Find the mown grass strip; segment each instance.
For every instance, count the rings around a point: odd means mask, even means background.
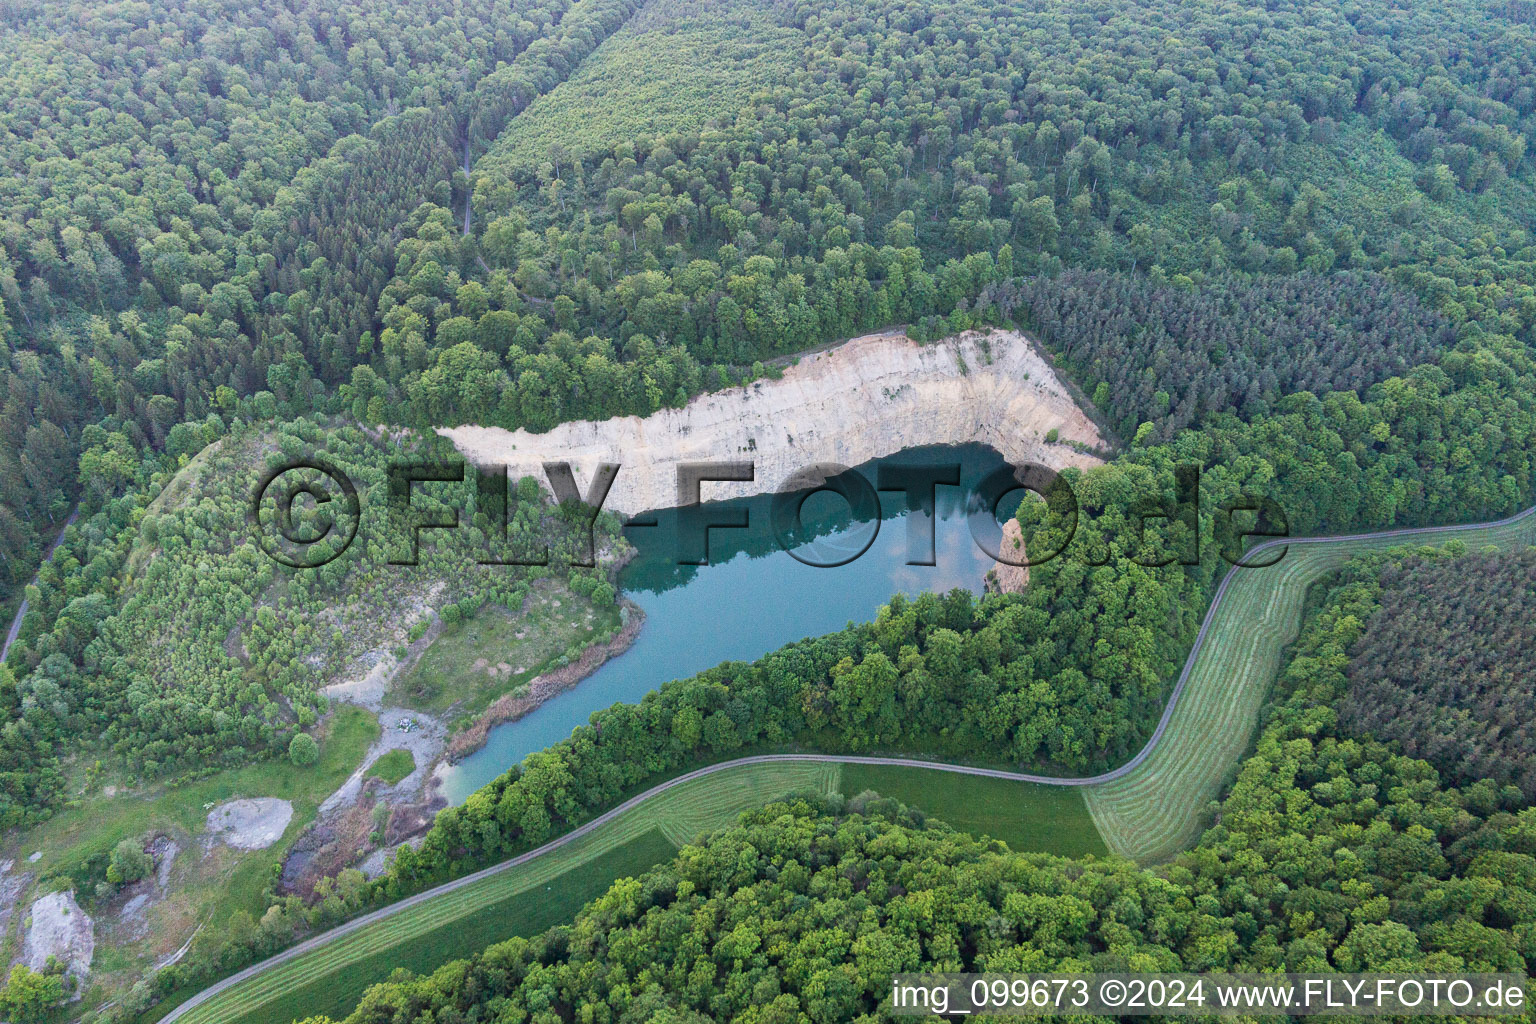
[[[1306,588],[1353,557],[1398,546],[1462,541],[1470,545],[1492,544],[1506,549],[1536,542],[1536,514],[1494,524],[1291,542],[1283,559],[1272,567],[1238,571],[1215,606],[1207,633],[1161,741],[1143,763],[1122,778],[1085,788],[1089,813],[1112,851],[1145,863],[1164,860],[1192,843],[1204,826],[1206,805],[1217,798],[1250,744],[1259,710],[1280,668],[1285,648],[1298,634]]]
[[[306,972],[310,980],[291,986],[257,1009],[229,1018],[230,1024],[269,1024],[323,1013],[339,1020],[350,1013],[368,987],[383,980],[397,967],[425,975],[448,961],[467,957],[493,944],[517,936],[529,936],[571,919],[582,906],[604,893],[616,879],[636,876],[674,856],[678,848],[655,828],[609,850],[545,883],[477,909],[467,917],[449,919],[423,932],[319,974]],[[442,915],[428,915],[427,920],[438,920]]]

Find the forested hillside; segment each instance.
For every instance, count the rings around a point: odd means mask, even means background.
[[[79,482],[110,488],[120,480],[79,479],[73,468],[88,423],[125,436],[131,447],[163,449],[176,425],[226,408],[234,398],[269,389],[299,412],[318,404],[316,372],[351,368],[359,334],[368,331],[396,227],[426,198],[449,204],[461,155],[589,52],[634,6],[581,3],[551,3],[407,4],[381,11],[341,1],[273,9],[237,4],[136,3],[40,5],[14,17],[0,89],[6,111],[5,181],[0,186],[0,280],[5,302],[0,338],[7,348],[1,465],[6,483],[0,533],[10,585],[25,579],[51,524],[62,521]],[[473,91],[494,72],[493,100]]]
[[[1341,717],[1350,730],[1401,743],[1406,752],[1429,761],[1448,779],[1463,785],[1483,778],[1519,787],[1527,801],[1536,799],[1536,752],[1533,680],[1536,646],[1527,630],[1536,600],[1536,550],[1515,558],[1481,554],[1454,559],[1415,559],[1385,568],[1381,576],[1380,605],[1352,653],[1349,693]]]
[[[927,334],[1009,317],[1036,326],[1128,441],[1172,445],[1133,456],[1163,474],[1175,458],[1200,462],[1216,498],[1247,488],[1283,493],[1292,528],[1307,531],[1505,514],[1531,496],[1530,237],[1523,138],[1532,112],[1525,25],[1413,7],[1392,19],[1320,6],[1272,12],[1106,5],[1098,21],[1055,12],[891,5],[879,19],[825,7],[744,8],[712,28],[721,44],[767,18],[805,39],[799,67],[700,129],[618,143],[577,133],[535,165],[510,159],[496,142],[509,118],[571,76],[614,32],[664,36],[676,21],[616,0],[584,0],[567,8],[373,14],[323,6],[272,19],[141,5],[20,16],[9,74],[12,190],[6,213],[8,418],[14,579],[82,486],[86,515],[40,581],[6,689],[8,814],[40,810],[61,737],[103,731],[111,709],[90,694],[156,692],[199,721],[203,687],[244,695],[214,702],[255,723],[295,669],[211,683],[206,668],[229,656],[210,649],[193,682],[147,652],[160,621],[121,614],[123,567],[153,485],[233,423],[315,411],[373,422],[484,420],[540,428],[571,417],[650,411],[751,372],[745,363],[899,319]],[[1122,602],[1174,629],[1137,624],[1111,660],[1060,644],[1038,670],[1086,723],[1052,752],[1022,740],[1018,757],[1101,765],[1142,736],[1215,568],[1150,570],[1158,595],[1145,600],[1115,571],[1042,573],[1047,615],[1086,622]],[[165,762],[159,725],[109,728],[128,763]],[[56,64],[72,68],[52,95],[34,88]],[[1129,721],[1108,722],[1103,700],[1128,697]],[[1123,507],[1131,488],[1115,483],[1093,505]],[[1307,179],[1345,159],[1359,172]],[[618,65],[642,52],[626,42],[611,54]]]
[[[159,4],[37,8],[18,14],[2,89],[8,103],[3,251],[7,401],[4,414],[6,572],[15,586],[76,494],[82,426],[96,421],[137,448],[163,448],[176,424],[221,409],[220,386],[239,396],[269,389],[295,413],[341,401],[374,420],[487,421],[541,428],[571,417],[647,411],[737,378],[753,361],[895,321],[925,321],[930,333],[973,322],[975,294],[991,281],[1073,265],[1147,276],[1112,298],[1136,308],[1146,287],[1216,288],[1235,315],[1285,288],[1269,275],[1375,270],[1469,333],[1527,333],[1536,320],[1526,137],[1533,111],[1530,26],[1465,5],[1417,5],[1390,13],[1320,4],[1265,11],[1194,4],[1100,4],[1086,11],[888,2],[866,12],[814,4],[745,7],[713,28],[721,46],[772,21],[805,38],[792,74],[757,76],[746,59],[700,110],[719,127],[694,129],[700,114],[683,110],[675,133],[615,142],[614,131],[647,131],[606,107],[532,162],[492,148],[511,117],[562,82],[638,9],[638,0],[581,0],[566,4],[437,8],[429,3],[371,13],[337,2],[277,13]],[[1214,343],[1204,358],[1237,360],[1226,389],[1168,410],[1189,423],[1188,406],[1253,410],[1292,387],[1358,389],[1432,351],[1405,337],[1402,350],[1364,358],[1353,380],[1330,350],[1317,357],[1336,372],[1288,373],[1239,341]],[[1135,415],[1160,416],[1158,390],[1153,386]],[[1303,281],[1297,303],[1335,307]],[[1358,301],[1402,304],[1372,284]],[[623,45],[611,55],[618,69],[641,56]],[[1408,333],[1444,334],[1428,320]],[[1171,362],[1176,345],[1150,341]]]
[[[1346,373],[1293,375],[1227,334],[1247,328],[1241,315],[1285,289],[1302,320],[1326,321],[1339,299],[1270,276],[1376,269],[1387,282],[1340,279],[1359,310],[1407,305],[1411,291],[1453,324],[1474,317],[1489,331],[1527,331],[1536,317],[1524,137],[1533,99],[1519,79],[1530,58],[1506,23],[1420,7],[1389,24],[1367,13],[1314,6],[1280,12],[1106,3],[1098,11],[970,8],[891,5],[880,19],[807,4],[792,9],[810,39],[804,72],[717,131],[605,146],[604,112],[539,167],[490,155],[475,168],[475,204],[485,231],[455,269],[491,292],[507,287],[576,336],[589,331],[620,345],[573,369],[543,360],[521,339],[501,370],[454,345],[501,348],[492,335],[472,333],[458,306],[418,321],[402,313],[379,338],[388,384],[427,416],[442,415],[434,391],[499,392],[500,405],[458,410],[463,417],[538,428],[553,419],[650,411],[645,404],[591,406],[614,392],[613,362],[646,361],[653,346],[679,345],[703,362],[740,363],[897,321],[925,321],[930,333],[970,324],[980,287],[1016,275],[1077,265],[1146,276],[1143,287],[1189,289],[1210,278],[1225,320],[1203,358],[1235,358],[1236,392],[1200,401],[1235,410],[1300,388],[1340,387]],[[1364,355],[1350,389],[1406,368],[1433,350],[1415,335],[1446,336],[1433,319],[1411,327],[1394,359]],[[403,262],[386,294],[402,304],[457,298],[417,275],[450,268]],[[1308,337],[1324,364],[1338,364],[1329,337]],[[674,377],[655,378],[649,401],[669,402]],[[1181,362],[1177,346],[1146,338],[1168,364]],[[475,386],[484,373],[511,387]],[[1436,66],[1452,46],[1463,59]],[[431,323],[458,325],[442,338]]]
[[[1114,427],[1126,437],[1135,434],[1141,423],[1156,423],[1155,438],[1167,438],[1227,411],[1249,421],[1274,411],[1286,394],[1355,391],[1363,385],[1401,374],[1440,355],[1453,342],[1451,325],[1379,275],[1344,272],[1324,276],[1307,273],[1242,281],[1223,276],[1201,286],[1175,286],[1132,274],[1072,270],[1004,282],[985,293],[1005,315],[1016,315],[1044,338],[1082,381],[1095,381],[1095,405],[1115,415]]]
[[[622,879],[567,926],[502,944],[426,977],[394,980],[371,989],[347,1022],[365,1024],[524,1017],[554,1020],[578,1005],[597,1019],[835,1021],[873,1013],[889,996],[891,975],[905,971],[1370,971],[1528,970],[1536,950],[1531,921],[1536,908],[1536,821],[1516,790],[1484,780],[1459,790],[1443,783],[1428,763],[1340,731],[1337,704],[1348,690],[1349,654],[1376,606],[1376,564],[1359,564],[1316,609],[1270,704],[1261,737],[1200,845],[1163,869],[1148,871],[1121,861],[1082,862],[1018,853],[959,834],[869,793],[828,804],[812,798],[771,806],[684,850],[676,860],[637,879]]]
[[[33,593],[54,627],[23,648],[37,666],[24,680],[25,714],[12,736],[32,740],[39,759],[30,762],[20,742],[7,750],[11,768],[0,777],[11,816],[61,801],[49,769],[57,756],[82,752],[79,741],[96,742],[138,776],[151,779],[192,771],[204,773],[286,751],[295,731],[311,727],[327,705],[317,690],[370,647],[388,647],[393,625],[432,607],[468,616],[488,601],[520,609],[534,579],[571,574],[584,538],[562,522],[538,489],[523,487],[509,504],[506,534],[498,536],[496,513],[464,498],[472,483],[418,487],[412,507],[439,519],[463,509],[464,528],[418,548],[418,564],[406,565],[410,551],[387,506],[386,465],[402,459],[451,461],[452,447],[436,437],[379,438],[349,425],[325,425],[303,420],[259,428],[240,421],[226,434],[215,416],[196,438],[210,445],[147,504],[125,511],[137,530],[119,535],[132,543],[98,551],[84,572],[72,552],[63,567],[50,561]],[[275,562],[251,540],[248,491],[256,473],[314,453],[346,466],[359,491],[355,550],[316,569],[295,572]],[[479,561],[528,551],[547,545],[549,566],[480,565]],[[612,544],[618,522],[604,515],[596,534],[599,544]],[[83,592],[80,581],[92,580],[98,589]],[[602,581],[602,569],[584,575]]]
[[[359,910],[536,845],[667,774],[753,746],[913,752],[1072,773],[1113,767],[1142,746],[1163,707],[1234,540],[1217,510],[1247,494],[1273,498],[1293,535],[1492,519],[1536,503],[1536,23],[1524,2],[1407,3],[962,0],[424,0],[408,3],[70,0],[2,5],[0,31],[0,607],[29,606],[0,675],[0,823],[10,844],[86,801],[268,762],[333,714],[317,690],[361,643],[380,645],[405,611],[518,607],[539,571],[472,568],[490,522],[471,499],[460,536],[409,570],[389,565],[376,530],[322,569],[280,569],[256,551],[244,505],[260,471],[298,455],[343,459],[376,517],[388,459],[446,453],[427,428],[469,422],[543,431],[565,421],[652,413],[760,375],[806,349],[896,325],[921,342],[985,324],[1023,328],[1076,387],[1114,447],[1110,464],[1073,478],[1081,518],[1065,556],[1034,568],[1021,596],[896,598],[876,620],[670,684],[637,705],[613,707],[450,811],[370,885],[351,879],[346,900],[298,908],[261,877],[240,892],[278,908],[266,934],[186,912],[200,945],[138,990],[137,1007]],[[1155,876],[1117,863],[1086,868],[988,849],[885,806],[779,807],[588,911],[572,929],[499,949],[468,968],[382,990],[361,1020],[476,1013],[493,988],[537,1018],[586,997],[635,943],[672,955],[654,990],[612,996],[718,1016],[869,1010],[868,971],[897,963],[1319,966],[1532,965],[1529,702],[1519,630],[1530,560],[1422,558],[1360,567],[1312,621],[1244,769],[1201,845]],[[524,539],[565,529],[528,486],[513,528]],[[1020,517],[1030,553],[1048,551],[1064,526],[1028,504]],[[701,931],[698,950],[655,938],[704,921],[705,910],[742,933]],[[1172,510],[1182,465],[1201,469],[1198,515]],[[84,837],[70,856],[100,867],[116,840]],[[807,970],[834,923],[861,935]],[[593,592],[599,578],[558,558],[549,571]],[[1162,539],[1141,537],[1147,510],[1167,512]]]

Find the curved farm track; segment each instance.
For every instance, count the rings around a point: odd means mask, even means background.
[[[764,754],[713,765],[667,780],[535,850],[380,909],[310,939],[207,988],[171,1011],[162,1021],[210,1022],[230,1019],[364,956],[419,935],[480,905],[519,893],[647,830],[659,828],[676,842],[729,821],[734,809],[761,803],[798,788],[834,789],[841,764],[897,765],[1038,784],[1080,787],[1099,830],[1111,851],[1146,863],[1168,858],[1198,836],[1205,806],[1215,798],[1249,744],[1259,708],[1278,670],[1285,646],[1296,637],[1307,587],[1351,558],[1418,539],[1512,546],[1536,543],[1535,506],[1507,519],[1475,525],[1399,529],[1365,534],[1270,541],[1249,551],[1249,561],[1284,546],[1287,550],[1278,564],[1262,569],[1231,569],[1221,582],[1160,721],[1144,748],[1123,766],[1097,776],[1066,778],[901,758],[808,754]]]

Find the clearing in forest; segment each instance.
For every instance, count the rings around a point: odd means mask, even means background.
[[[1002,840],[1015,850],[1043,852],[1074,857],[1107,853],[1078,790],[911,767],[887,765],[847,764],[842,767],[843,792],[850,797],[868,789],[908,805],[971,835]]]
[[[752,95],[783,79],[799,61],[806,40],[802,32],[779,24],[769,4],[758,0],[728,0],[706,4],[700,0],[654,0],[593,53],[568,79],[541,97],[508,124],[481,165],[504,164],[510,169],[527,168],[548,160],[551,147],[559,145],[574,159],[602,153],[638,137],[693,132],[715,119],[729,117],[746,105]]]

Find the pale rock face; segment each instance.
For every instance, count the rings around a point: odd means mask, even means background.
[[[32,970],[39,971],[44,969],[50,956],[57,958],[82,983],[76,993],[83,992],[83,983],[88,976],[94,953],[93,921],[79,907],[72,892],[53,892],[34,901],[29,911],[30,923],[25,935],[21,960]]]
[[[549,489],[541,463],[570,461],[584,495],[599,462],[613,462],[621,467],[603,508],[625,514],[678,505],[677,466],[683,462],[752,461],[755,477],[751,482],[705,482],[701,499],[711,501],[773,491],[795,472],[824,461],[853,466],[915,446],[980,442],[994,447],[1015,465],[1033,461],[1054,468],[1098,466],[1100,459],[1062,443],[1046,443],[1045,434],[1056,429],[1060,440],[1099,449],[1102,442],[1093,424],[1029,341],[1017,332],[991,331],[920,345],[901,335],[870,335],[803,358],[780,378],[697,397],[681,409],[663,409],[649,416],[569,422],[543,434],[472,425],[438,430],[476,465],[506,465],[512,480],[531,474]]]
[[[1011,564],[1007,562],[996,562],[989,574],[988,588],[1001,593],[1022,593],[1027,586],[1029,577],[1029,566]],[[1001,550],[1008,558],[1023,561],[1027,556],[1021,528],[1017,519],[1009,519],[1003,526],[1003,538]]]

